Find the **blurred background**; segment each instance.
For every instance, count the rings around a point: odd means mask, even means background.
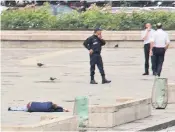
[[[53,14],[55,14],[57,9],[57,11],[70,12],[74,10],[81,11],[79,12],[84,11],[92,5],[90,4],[94,4],[95,3],[96,5],[101,7],[107,4],[109,4],[112,8],[112,13],[117,11],[123,8],[125,8],[125,11],[128,12],[128,13],[133,11],[134,10],[160,10],[175,11],[175,1],[173,0],[164,0],[156,1],[152,0],[142,1],[136,1],[118,0],[86,0],[88,1],[82,0],[78,1],[78,0],[74,1],[76,0],[57,1],[56,0],[54,1],[48,0],[50,1],[36,0],[1,0],[1,5],[0,9],[2,13],[3,10],[14,9],[23,8],[27,6],[28,7],[39,6],[43,6],[44,3],[47,2],[51,5],[51,9],[53,10]]]

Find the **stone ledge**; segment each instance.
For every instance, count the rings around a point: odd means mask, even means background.
[[[116,100],[116,104],[107,106],[91,106],[89,110],[90,113],[111,113],[119,111],[121,109],[125,108],[130,107],[141,104],[150,104],[151,102],[151,100],[149,99],[138,99],[140,100],[128,99],[130,100],[126,100],[124,103],[122,100],[119,104]]]
[[[2,44],[1,45],[2,48],[84,48],[83,43],[83,41],[16,41],[10,40],[12,41],[4,40],[6,41],[1,41]],[[143,48],[143,42],[141,41],[121,41],[118,40],[114,41],[105,41],[107,42],[104,48],[115,48],[113,47],[117,44],[119,48]],[[171,41],[170,48],[175,48],[175,41]]]
[[[147,117],[151,115],[151,99],[149,98],[147,99],[143,99],[127,101],[124,103],[122,102],[121,104],[110,106],[97,106],[93,107],[93,106],[90,107],[89,116],[89,127],[92,128],[101,128],[106,127],[108,128],[123,124],[130,122]]]
[[[84,40],[91,35],[92,35],[93,31],[1,31],[1,40],[4,41],[26,41],[24,40],[33,41],[82,41]],[[104,31],[103,34],[104,39],[107,41],[141,41],[141,31]],[[170,38],[171,42],[175,40],[175,31],[168,31]]]
[[[11,34],[24,33],[28,34],[37,33],[51,33],[55,34],[54,33],[56,34],[61,33],[68,34],[72,34],[76,32],[78,34],[84,33],[88,34],[92,34],[94,32],[92,31],[81,31],[65,30],[66,31],[62,30],[57,31],[55,30],[50,31],[48,30],[1,30],[1,33],[4,34]],[[142,32],[138,30],[133,31],[135,30],[127,31],[111,31],[103,30],[103,33],[107,33],[112,34],[110,33],[123,34],[139,34]],[[170,34],[174,34],[175,32],[175,30],[166,31]]]
[[[64,117],[60,119],[61,118],[53,118],[49,120],[41,120],[41,122],[37,124],[33,125],[28,125],[12,126],[3,126],[2,124],[2,130],[5,131],[77,131],[78,129],[78,120],[76,116],[73,116],[69,117]]]

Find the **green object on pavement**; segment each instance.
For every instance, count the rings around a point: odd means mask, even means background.
[[[79,127],[86,127],[87,124],[86,124],[88,121],[88,113],[89,115],[88,106],[88,98],[84,96],[78,96],[80,97],[76,97],[75,99],[74,114],[78,115],[79,123]]]
[[[152,94],[152,104],[154,108],[159,109],[165,109],[167,105],[168,101],[168,92],[167,87],[168,89],[167,84],[167,78],[157,78],[156,76],[154,83]]]

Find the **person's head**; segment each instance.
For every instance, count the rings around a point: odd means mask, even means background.
[[[58,107],[58,105],[53,103],[52,106],[53,109],[57,109]]]
[[[162,28],[162,24],[161,23],[157,23],[156,25],[157,29],[161,29]]]
[[[69,110],[65,109],[60,106],[59,106],[56,104],[52,103],[52,107],[55,111],[60,112],[69,112]]]
[[[146,23],[145,25],[145,29],[151,28],[153,26],[149,23]]]
[[[94,34],[98,36],[99,35],[101,35],[102,31],[102,29],[100,28],[95,28],[94,30]]]

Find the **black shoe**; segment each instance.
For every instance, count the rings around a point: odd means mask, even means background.
[[[91,84],[98,84],[95,80],[91,80],[90,83]]]
[[[149,73],[143,73],[145,74],[141,74],[144,75],[149,75]]]
[[[155,72],[153,72],[153,75],[156,76],[158,74]]]
[[[8,107],[8,111],[12,110],[11,109],[11,107]]]
[[[102,82],[102,84],[109,83],[111,83],[111,81],[106,79],[103,79]]]

